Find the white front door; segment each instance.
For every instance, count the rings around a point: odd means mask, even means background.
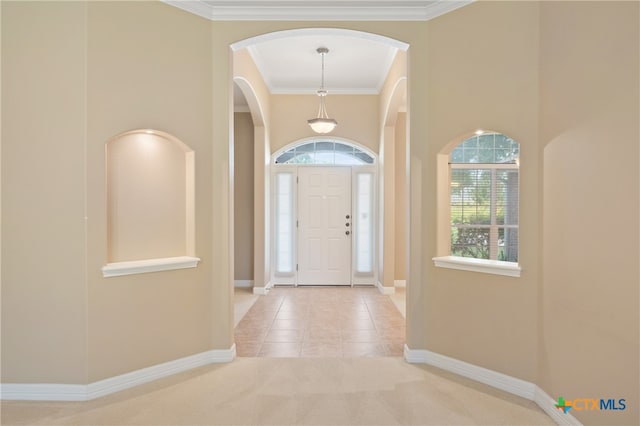
[[[351,285],[351,216],[351,167],[317,167],[298,167],[298,285]]]

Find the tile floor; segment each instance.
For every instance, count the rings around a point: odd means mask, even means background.
[[[256,301],[258,300],[259,296],[253,294],[253,289],[250,287],[235,287],[234,290],[234,327],[236,327],[240,321],[247,313],[251,308]]]
[[[237,355],[241,357],[371,357],[402,356],[405,338],[405,318],[388,296],[381,295],[375,287],[296,287],[276,287],[267,296],[260,296],[234,329]]]

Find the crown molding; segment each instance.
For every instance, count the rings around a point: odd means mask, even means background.
[[[339,95],[378,95],[379,91],[374,88],[359,88],[355,87],[353,88],[324,88],[328,91],[328,96]],[[275,87],[269,91],[273,95],[310,95],[317,96],[317,88],[312,89],[306,88],[283,88]]]
[[[377,34],[348,29],[336,28],[298,28],[300,29],[284,30],[263,34],[236,42],[230,45],[232,51],[238,51],[245,48],[249,48],[257,43],[269,42],[270,41],[295,37],[326,35],[334,35],[357,38],[363,38],[367,40],[384,44],[405,51],[409,49],[409,44],[398,40]]]
[[[476,0],[436,0],[388,1],[354,1],[354,0],[314,2],[297,0],[287,1],[252,1],[246,0],[224,1],[212,0],[208,1],[198,0],[160,0],[167,4],[213,21],[268,21],[272,20],[285,21],[426,21],[464,6]]]

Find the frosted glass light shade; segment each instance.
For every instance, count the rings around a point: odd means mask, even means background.
[[[314,132],[321,134],[325,134],[330,132],[334,130],[337,125],[337,121],[335,119],[327,118],[316,118],[308,120],[308,123]]]

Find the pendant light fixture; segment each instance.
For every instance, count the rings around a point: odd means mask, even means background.
[[[321,134],[325,134],[334,130],[337,124],[336,120],[329,117],[326,110],[325,101],[327,94],[327,92],[324,87],[324,56],[330,51],[325,47],[320,47],[315,51],[321,55],[322,61],[321,85],[319,90],[316,92],[320,99],[320,104],[317,118],[309,119],[308,123],[314,132]]]

